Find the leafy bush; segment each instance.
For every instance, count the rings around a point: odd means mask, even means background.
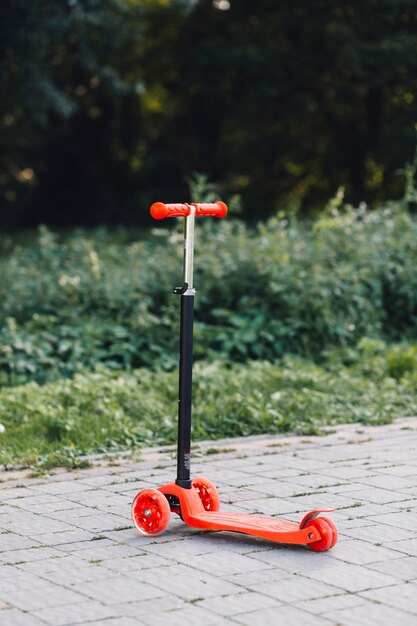
[[[417,220],[397,206],[372,212],[330,203],[326,211],[313,223],[298,222],[282,215],[250,229],[236,218],[200,221],[197,229],[196,272],[196,358],[242,361],[249,359],[275,360],[288,352],[317,359],[332,346],[353,346],[364,336],[398,341],[415,338],[417,329]],[[0,296],[2,303],[0,341],[0,383],[19,384],[32,380],[43,382],[94,368],[99,364],[114,370],[151,366],[173,369],[177,358],[178,299],[171,294],[172,287],[181,282],[182,254],[182,226],[179,220],[154,229],[149,233],[119,231],[112,233],[101,230],[60,235],[41,227],[35,241],[17,244],[5,236],[0,243]]]
[[[380,341],[365,339],[354,349],[331,349],[324,365],[316,365],[295,356],[287,356],[279,363],[253,361],[228,367],[224,362],[198,363],[195,372],[193,430],[194,440],[265,433],[318,433],[323,426],[346,422],[369,423],[384,423],[399,415],[417,414],[417,360],[409,361],[407,355],[417,353],[417,346],[400,345],[388,348]],[[0,416],[6,430],[0,436],[2,444],[0,463],[7,467],[15,465],[36,465],[47,468],[56,465],[77,466],[78,456],[85,453],[134,448],[141,444],[170,444],[176,441],[177,371],[168,372],[141,369],[128,373],[104,370],[50,383],[43,386],[33,383],[0,391]],[[403,356],[407,364],[400,378],[398,365],[393,373],[392,354],[398,359]]]

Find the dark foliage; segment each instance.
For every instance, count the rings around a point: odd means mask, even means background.
[[[417,96],[417,16],[414,0],[318,0],[314,3],[236,0],[229,2],[134,0],[3,0],[0,4],[1,43],[0,188],[5,208],[0,217],[2,225],[25,226],[42,222],[61,225],[145,221],[151,199],[187,199],[186,176],[193,171],[206,172],[211,179],[219,181],[224,194],[241,193],[248,218],[272,215],[278,208],[315,209],[341,184],[346,187],[348,200],[378,200],[401,193],[403,181],[396,170],[412,157]]]

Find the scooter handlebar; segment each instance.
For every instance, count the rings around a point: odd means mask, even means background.
[[[170,217],[185,217],[189,215],[193,205],[196,209],[195,214],[197,216],[213,216],[218,218],[222,218],[226,216],[228,212],[227,204],[217,200],[215,203],[201,203],[185,204],[178,203],[166,204],[161,202],[157,202],[152,205],[150,209],[151,216],[155,219],[160,220]]]

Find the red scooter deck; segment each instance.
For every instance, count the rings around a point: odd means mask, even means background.
[[[311,530],[299,528],[298,524],[285,520],[270,518],[265,516],[248,514],[236,512],[207,512],[190,516],[186,521],[187,524],[194,527],[212,530],[220,530],[238,532],[260,537],[267,540],[276,541],[284,543],[306,543],[320,539],[320,533],[315,529]]]
[[[306,523],[323,511],[329,511],[333,509],[318,509],[306,514],[300,524],[285,520],[237,512],[206,511],[198,494],[194,488],[186,490],[173,483],[157,488],[161,493],[177,497],[180,503],[182,517],[185,523],[192,527],[210,530],[237,532],[256,536],[268,540],[284,543],[305,544],[320,540],[321,535],[318,529]]]

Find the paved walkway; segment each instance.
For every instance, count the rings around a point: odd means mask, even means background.
[[[332,516],[339,528],[340,542],[328,553],[314,553],[305,548],[278,545],[242,535],[192,530],[174,515],[167,533],[155,538],[144,537],[133,528],[130,518],[130,503],[137,490],[172,480],[175,467],[172,448],[144,450],[141,462],[122,461],[119,465],[103,463],[88,470],[35,479],[19,478],[9,481],[7,473],[0,474],[0,597],[0,625],[5,626],[30,626],[86,624],[90,626],[175,626],[189,622],[190,626],[232,624],[252,626],[269,624],[296,625],[417,625],[417,418],[407,418],[387,427],[345,427],[325,437],[259,437],[201,444],[196,451],[193,467],[195,475],[205,475],[219,485],[223,509],[265,513],[299,521],[303,513],[318,506],[337,506]]]

